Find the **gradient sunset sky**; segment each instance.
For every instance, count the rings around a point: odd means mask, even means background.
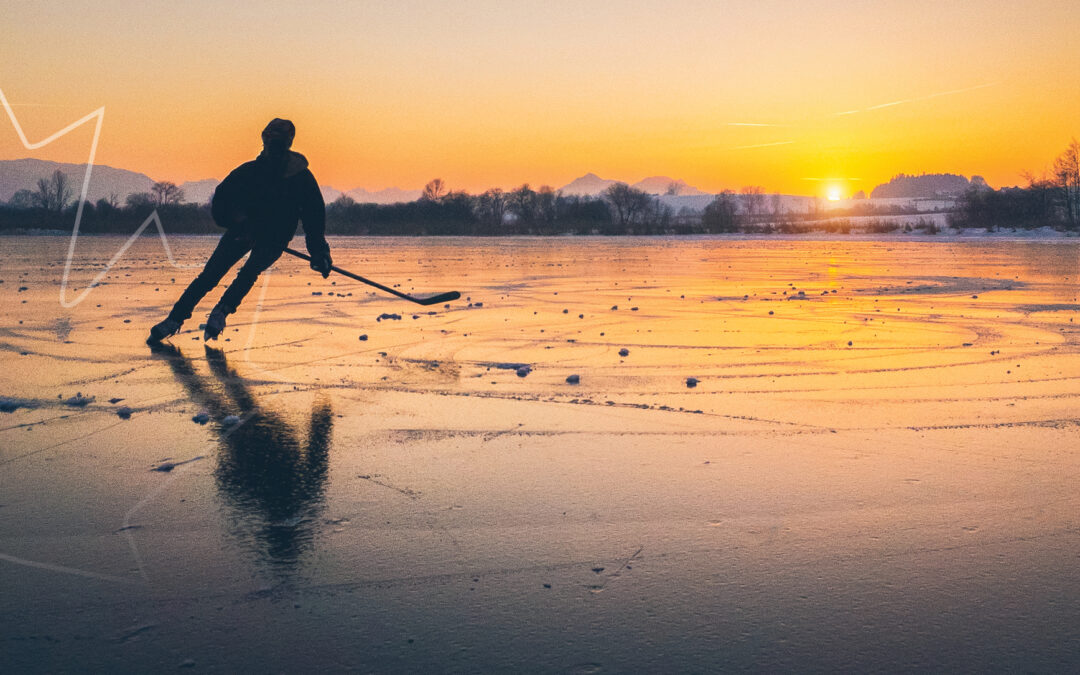
[[[1070,0],[932,2],[873,0],[494,2],[152,2],[6,2],[0,44],[0,87],[33,142],[98,108],[106,108],[96,163],[141,171],[160,181],[218,178],[259,151],[259,131],[272,116],[290,117],[299,127],[294,149],[307,154],[319,182],[342,189],[416,188],[439,176],[453,189],[510,188],[520,184],[560,186],[588,171],[630,183],[654,174],[681,178],[709,192],[757,183],[770,192],[819,195],[831,186],[868,191],[895,173],[946,172],[983,175],[994,187],[1022,183],[1021,171],[1041,172],[1080,130],[1080,2]],[[29,157],[85,163],[92,124],[40,150],[25,150],[5,116],[0,122],[0,159]]]

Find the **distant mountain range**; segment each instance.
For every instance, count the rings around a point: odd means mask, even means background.
[[[35,190],[39,179],[50,177],[56,170],[60,170],[69,178],[74,199],[81,194],[86,168],[85,164],[60,163],[28,158],[24,159],[0,161],[0,201],[9,201],[16,192],[23,189]],[[149,177],[143,174],[102,165],[94,165],[86,198],[94,202],[103,198],[107,199],[115,194],[121,204],[129,193],[148,192],[154,181]]]
[[[63,163],[27,158],[15,160],[0,160],[0,201],[9,201],[16,192],[25,189],[35,191],[40,178],[49,178],[58,169],[68,177],[73,199],[79,198],[86,172],[86,164]],[[129,194],[148,192],[155,181],[145,174],[103,165],[93,165],[87,192],[87,199],[93,203],[101,199],[114,199],[122,205]],[[184,192],[186,201],[197,203],[207,203],[220,181],[213,179],[185,182],[179,186]]]
[[[404,190],[396,187],[393,187],[371,192],[362,188],[356,188],[345,193],[350,198],[359,203],[366,203],[387,204],[403,202],[410,202],[419,199],[422,194],[422,190]]]
[[[594,196],[599,194],[611,186],[617,183],[618,181],[607,179],[603,179],[593,173],[587,173],[587,174],[572,181],[566,185],[559,189],[564,195],[577,196]]]
[[[673,179],[665,176],[654,176],[642,180],[630,186],[634,188],[655,195],[701,196],[709,194],[689,185],[685,181]],[[615,180],[602,178],[591,172],[576,179],[559,189],[564,195],[585,196],[597,196],[610,187],[620,182]]]

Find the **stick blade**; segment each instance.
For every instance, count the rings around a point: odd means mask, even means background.
[[[426,298],[418,298],[417,301],[420,304],[425,306],[449,302],[461,298],[459,291],[451,291]]]

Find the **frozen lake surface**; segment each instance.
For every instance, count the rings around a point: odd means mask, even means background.
[[[331,239],[337,265],[414,294],[462,291],[450,307],[410,305],[338,276],[324,281],[299,260],[284,257],[252,292],[214,348],[205,349],[198,326],[223,289],[214,292],[168,346],[151,351],[142,341],[210,254],[215,238],[173,237],[174,268],[156,238],[140,239],[75,308],[60,305],[67,237],[0,237],[0,398],[0,476],[0,671],[82,670],[419,671],[659,672],[737,670],[1080,670],[1080,283],[1080,244],[1064,241],[784,241],[723,239]],[[75,298],[125,240],[82,237],[76,244],[67,297]]]

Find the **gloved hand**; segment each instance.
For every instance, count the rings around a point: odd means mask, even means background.
[[[328,277],[333,263],[329,251],[321,253],[316,253],[311,255],[310,268],[322,274],[324,279]]]

